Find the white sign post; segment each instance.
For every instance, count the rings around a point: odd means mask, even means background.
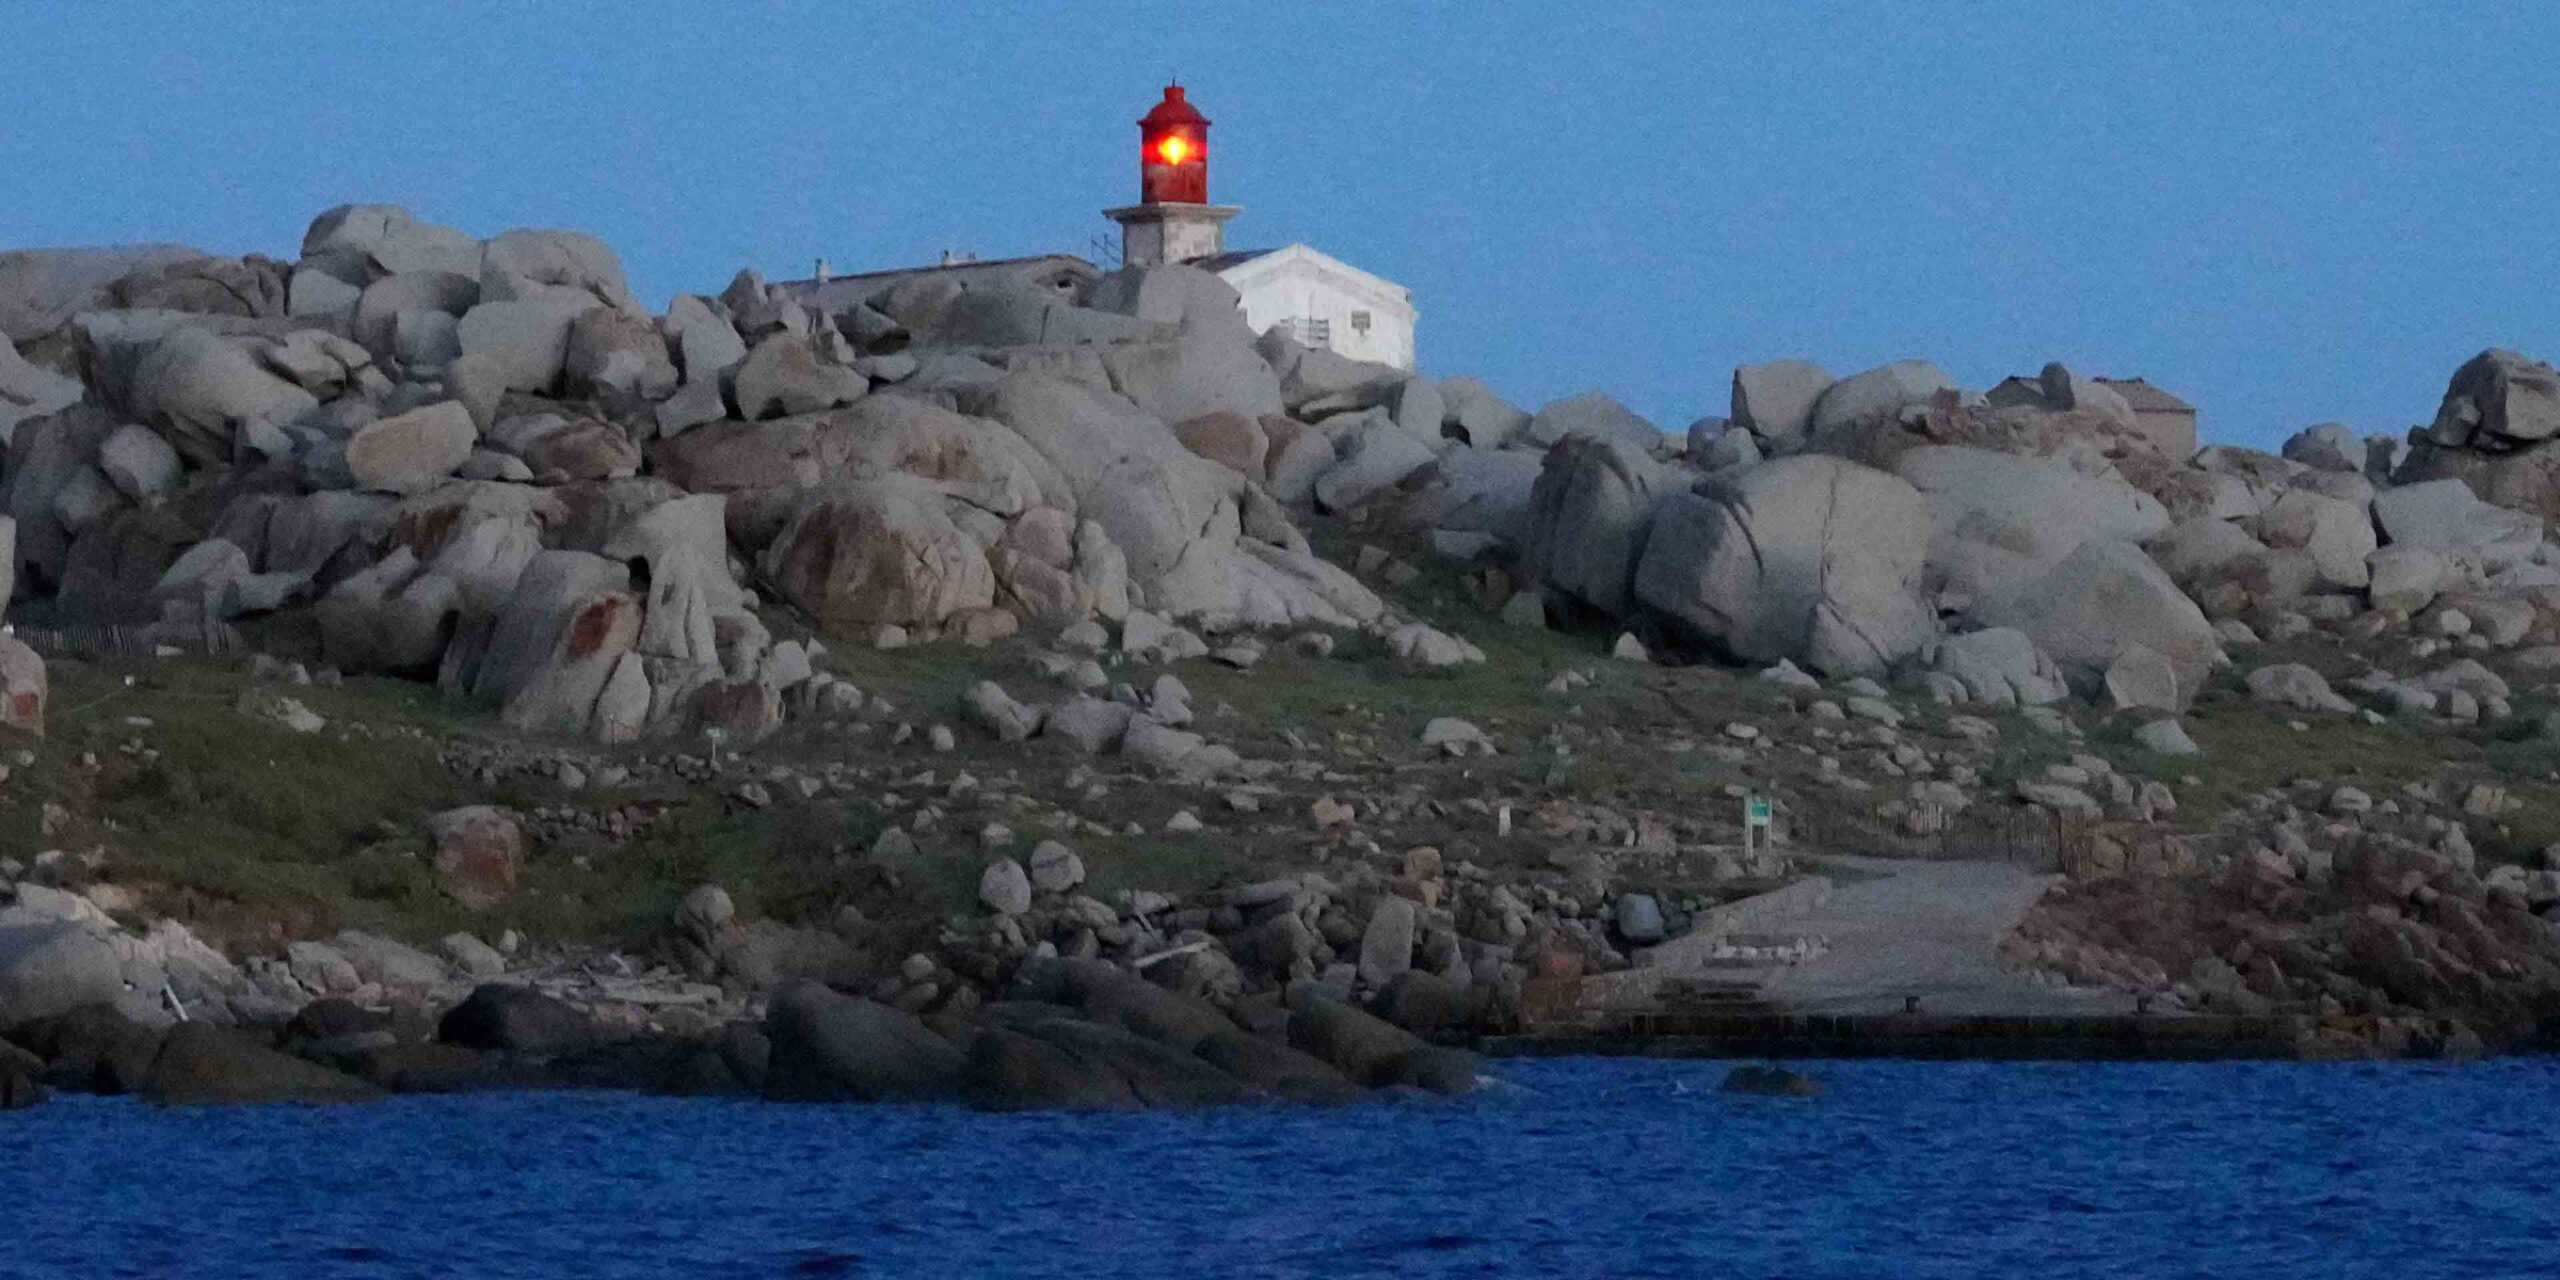
[[[1770,827],[1773,820],[1773,807],[1770,798],[1756,794],[1750,794],[1745,797],[1743,815],[1743,852],[1747,863],[1753,856],[1755,851],[1755,832]]]

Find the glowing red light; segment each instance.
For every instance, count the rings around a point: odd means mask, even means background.
[[[1161,140],[1158,146],[1158,152],[1164,163],[1171,164],[1181,164],[1188,158],[1190,151],[1187,140],[1179,135],[1169,135]]]

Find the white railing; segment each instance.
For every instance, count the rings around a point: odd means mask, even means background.
[[[1294,317],[1280,322],[1276,327],[1303,346],[1314,347],[1330,347],[1330,320],[1321,318]]]

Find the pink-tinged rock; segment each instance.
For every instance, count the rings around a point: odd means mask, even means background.
[[[399,494],[414,494],[435,487],[467,460],[480,435],[467,408],[459,401],[444,401],[393,417],[380,419],[358,430],[346,444],[347,469],[361,489]]]
[[[0,635],[0,724],[40,736],[44,734],[49,693],[47,674],[42,658],[15,636]]]
[[[434,866],[448,894],[466,908],[486,911],[510,897],[521,873],[525,851],[524,834],[510,813],[491,806],[472,806],[445,811],[427,818],[426,829],[435,843]]]

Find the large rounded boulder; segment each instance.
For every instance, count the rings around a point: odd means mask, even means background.
[[[1549,450],[1531,491],[1525,517],[1525,565],[1537,583],[1616,619],[1631,613],[1632,584],[1655,509],[1674,485],[1674,473],[1653,461],[1648,453],[1623,439],[1569,436]]]
[[[1184,1108],[1245,1102],[1261,1096],[1260,1092],[1197,1056],[1122,1028],[1030,1007],[1019,1017],[998,1009],[996,1023],[978,1032],[968,1051],[966,1091],[975,1104],[999,1110],[1062,1108],[1081,1109]]]
[[[291,448],[281,429],[315,414],[319,402],[308,392],[262,367],[247,345],[201,327],[175,326],[141,352],[126,385],[125,406],[134,416],[156,427],[183,458],[197,467],[229,463],[242,446],[267,454]],[[101,318],[92,329],[100,329],[108,322]]]
[[[960,1095],[967,1063],[963,1053],[910,1014],[866,1000],[844,995],[818,983],[802,980],[782,987],[772,998],[764,1027],[770,1048],[764,1096],[778,1101],[920,1101],[952,1099]]]
[[[2393,477],[2402,484],[2415,487],[2431,482],[2454,481],[2464,485],[2488,504],[2528,514],[2542,520],[2560,519],[2560,446],[2545,443],[2498,454],[2463,448],[2448,448],[2419,441]]]
[[[933,626],[962,611],[993,606],[997,584],[983,547],[953,523],[940,494],[923,481],[895,474],[872,480],[843,483],[809,492],[795,516],[765,552],[764,573],[787,598],[814,617],[827,633],[850,636],[876,625]]]
[[[1895,421],[1905,409],[1930,403],[1937,394],[1954,389],[1951,380],[1932,363],[1903,359],[1824,386],[1810,409],[1807,431],[1813,448],[1840,448],[1848,443],[1862,430]]]
[[[1352,1082],[1373,1087],[1402,1084],[1444,1093],[1464,1093],[1476,1086],[1473,1057],[1461,1051],[1433,1047],[1409,1032],[1355,1006],[1311,993],[1293,997],[1297,1005],[1288,1025],[1289,1039],[1296,1048],[1334,1067]]]
[[[1284,411],[1279,378],[1257,350],[1234,287],[1210,272],[1182,265],[1124,268],[1095,281],[1086,308],[1176,327],[1173,335],[1155,340],[1111,344],[1101,354],[1113,389],[1164,422],[1180,422],[1213,412],[1230,412],[1249,419]]]
[[[1905,451],[1893,461],[1893,471],[1917,489],[1930,517],[1927,583],[1941,604],[1963,610],[2004,595],[2065,559],[2087,539],[2104,537],[2144,544],[2171,527],[2168,511],[2158,500],[2112,475],[2078,469],[2063,461],[1963,446],[1926,446]]]
[[[438,1026],[438,1041],[474,1050],[510,1053],[539,1059],[578,1054],[592,1047],[597,1039],[597,1028],[587,1015],[557,998],[526,987],[494,983],[478,986],[464,1001],[445,1014]]]
[[[140,1092],[147,1101],[174,1105],[363,1102],[380,1096],[380,1090],[365,1081],[272,1049],[232,1030],[203,1022],[188,1022],[172,1028],[164,1035]]]
[[[1635,575],[1634,596],[1678,637],[1730,659],[1765,664],[1783,658],[1832,674],[1875,674],[1915,650],[1935,634],[1935,619],[1918,594],[1930,533],[1930,516],[1917,490],[1895,476],[1830,456],[1802,455],[1774,461],[1665,500],[1652,523]]]
[[[1984,623],[2021,630],[2066,673],[2076,688],[2094,691],[2132,650],[2149,650],[2175,672],[2177,706],[2192,701],[2221,655],[2216,634],[2198,606],[2139,548],[2127,542],[2099,538],[2083,544],[2068,558],[1984,612]]]
[[[1781,360],[1762,364],[1736,367],[1732,378],[1730,416],[1732,426],[1753,436],[1763,450],[1774,453],[1791,451],[1803,444],[1811,425],[1816,404],[1835,381],[1823,368],[1803,360]]]
[[[1994,707],[2047,705],[2069,696],[2067,684],[2058,667],[2022,632],[2008,628],[1994,628],[1944,638],[1923,647],[1915,657],[1918,669],[1953,681],[1971,704]]]
[[[2427,431],[2430,442],[2445,447],[2471,447],[2499,453],[2560,436],[2560,371],[2512,351],[2491,348],[2467,362],[2451,377],[2436,418]]]
[[[1076,510],[1097,520],[1125,554],[1134,580],[1149,585],[1163,577],[1203,538],[1233,543],[1237,519],[1232,509],[1244,483],[1236,474],[1193,454],[1167,426],[1126,399],[1045,373],[1018,373],[1001,380],[975,407],[1013,430],[1053,467],[1071,491]]]
[[[85,1005],[111,1003],[124,993],[121,962],[113,945],[87,925],[67,919],[0,926],[0,1029],[58,1015]]]

